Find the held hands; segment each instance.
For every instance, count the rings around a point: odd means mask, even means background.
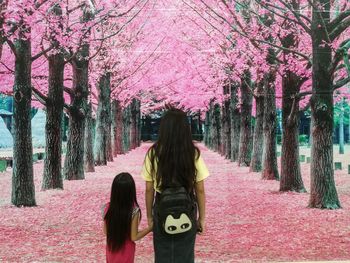
[[[153,217],[149,217],[151,218],[147,218],[148,222],[148,228],[151,232],[153,229]]]
[[[204,234],[206,230],[205,223],[205,219],[203,219],[199,218],[197,221],[197,230],[198,234],[202,235],[203,234]]]

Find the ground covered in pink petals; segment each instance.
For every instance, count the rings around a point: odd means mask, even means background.
[[[241,168],[201,146],[202,153],[211,174],[206,182],[207,198],[207,234],[197,237],[196,250],[196,262],[299,261],[334,260],[350,260],[350,176],[344,170],[336,173],[335,180],[343,209],[334,211],[307,209],[308,194],[286,193],[278,193],[279,183],[275,181],[262,181],[259,174],[248,172],[249,168]],[[101,206],[108,201],[110,188],[114,175],[122,171],[127,171],[134,175],[137,185],[138,199],[143,211],[142,227],[146,224],[144,205],[144,184],[139,174],[145,153],[150,144],[144,144],[126,155],[119,156],[106,167],[97,167],[95,173],[86,174],[86,181],[64,181],[64,190],[40,191],[43,162],[34,165],[35,175],[37,207],[31,208],[17,208],[10,205],[11,182],[11,172],[0,173],[0,262],[103,262],[105,258],[105,239],[102,232]],[[152,234],[137,243],[136,262],[153,262]],[[305,186],[309,187],[309,165],[303,163],[302,167]]]

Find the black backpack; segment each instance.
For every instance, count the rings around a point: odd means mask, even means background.
[[[196,225],[196,207],[195,198],[193,192],[189,194],[185,187],[179,186],[166,188],[160,195],[158,201],[158,206],[157,213],[160,229],[165,233],[171,235],[187,232],[193,229]]]

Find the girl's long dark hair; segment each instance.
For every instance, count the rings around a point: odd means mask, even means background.
[[[160,122],[159,135],[157,142],[153,144],[147,153],[150,159],[151,165],[151,174],[155,176],[157,187],[161,190],[175,183],[182,185],[190,192],[193,190],[197,171],[195,165],[195,159],[199,158],[200,150],[193,144],[190,126],[187,119],[186,113],[179,109],[171,108],[165,113]]]
[[[114,179],[112,184],[109,208],[104,218],[107,226],[107,245],[110,251],[116,251],[120,249],[124,246],[125,242],[130,236],[131,230],[132,212],[135,205],[138,206],[136,195],[136,190],[135,183],[132,177],[129,173],[119,173]]]

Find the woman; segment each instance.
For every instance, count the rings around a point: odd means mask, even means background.
[[[203,160],[200,155],[200,150],[193,144],[190,126],[188,123],[186,114],[182,111],[178,109],[169,109],[162,118],[159,131],[159,137],[156,143],[151,146],[146,155],[142,172],[142,176],[146,182],[146,201],[147,217],[149,225],[153,225],[155,258],[155,263],[168,262],[174,263],[177,262],[186,263],[194,262],[194,247],[197,230],[200,234],[205,232],[205,200],[204,179],[208,177],[209,173]],[[188,194],[192,195],[195,203],[198,207],[199,216],[197,220],[197,226],[194,225],[190,230],[184,233],[174,235],[170,235],[162,231],[157,215],[158,213],[158,203],[163,190],[175,183],[183,187],[187,190]],[[197,212],[195,207],[194,217],[196,217]]]

